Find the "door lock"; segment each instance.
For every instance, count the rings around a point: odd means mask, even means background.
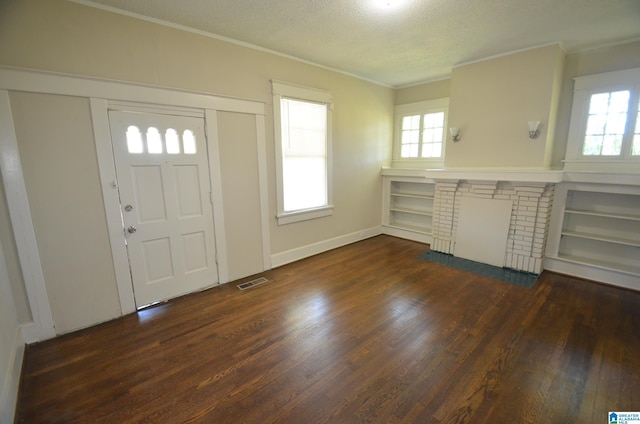
[[[125,211],[129,212],[133,210],[133,206],[129,204],[125,206],[124,209]]]

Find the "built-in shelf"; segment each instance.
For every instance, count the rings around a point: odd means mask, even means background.
[[[564,272],[570,271],[577,275],[612,284],[640,290],[640,186],[585,183],[561,183],[556,186],[550,236],[552,240],[549,244],[547,251],[549,269]]]
[[[398,197],[409,198],[428,199],[432,199],[435,197],[432,195],[422,195],[418,194],[400,193],[390,193],[391,198]]]
[[[565,213],[570,214],[584,215],[611,218],[627,220],[636,221],[640,221],[640,216],[636,215],[629,214],[615,213],[601,212],[586,210],[569,209],[565,209]]]
[[[434,212],[423,210],[406,208],[392,207],[390,209],[391,212],[400,212],[412,214],[428,216],[432,216]]]
[[[589,233],[570,231],[563,230],[562,235],[586,239],[596,240],[618,244],[640,247],[640,241],[632,240],[619,237],[601,235]]]
[[[577,256],[560,254],[558,258],[571,263],[593,267],[594,267],[609,271],[620,272],[636,275],[640,275],[640,266],[631,264],[623,264],[596,259]]]
[[[432,230],[432,221],[435,187],[435,183],[416,177],[384,177],[383,225],[383,229],[389,234],[424,242],[430,242]]]

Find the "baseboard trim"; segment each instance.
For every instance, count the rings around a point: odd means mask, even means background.
[[[0,396],[0,423],[13,423],[15,415],[23,361],[25,348],[25,345],[22,333],[22,326],[17,326],[15,333],[12,348],[12,355],[9,361],[6,376]]]
[[[34,321],[29,323],[25,323],[20,326],[23,340],[27,344],[35,343],[56,337],[55,331],[53,328],[49,329],[41,329]]]
[[[544,262],[544,269],[547,270],[606,284],[633,290],[640,291],[640,277],[630,274],[588,265],[576,263],[558,258],[545,257]]]
[[[311,244],[279,253],[273,254],[271,258],[272,267],[274,268],[321,253],[359,241],[382,234],[382,230],[381,226],[374,227],[344,235]]]

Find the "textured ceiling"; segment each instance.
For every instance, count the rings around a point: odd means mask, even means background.
[[[98,6],[168,22],[288,55],[394,87],[405,86],[448,76],[456,64],[546,44],[558,42],[569,52],[590,47],[640,39],[640,0],[179,0],[75,0],[82,4]]]

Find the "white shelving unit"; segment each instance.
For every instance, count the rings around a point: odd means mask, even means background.
[[[634,289],[640,290],[640,188],[635,186],[600,184],[563,183],[556,186],[556,193],[545,268],[552,270]]]
[[[435,187],[435,182],[423,178],[415,177],[389,177],[385,176],[383,182],[384,197],[383,206],[383,233],[426,243],[432,243],[431,228]]]

